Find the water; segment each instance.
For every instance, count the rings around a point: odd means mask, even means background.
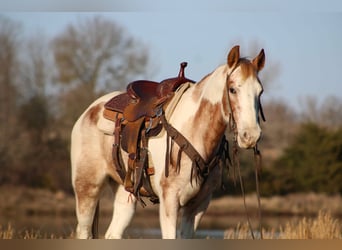
[[[7,228],[8,222],[21,236],[25,231],[32,232],[39,232],[40,237],[49,238],[53,235],[54,237],[73,238],[74,236],[75,227],[77,222],[75,216],[63,216],[33,215],[19,216],[11,216],[11,218],[0,217],[0,223],[3,229]],[[225,230],[228,229],[234,229],[238,224],[242,225],[246,224],[247,221],[245,216],[217,216],[216,220],[212,218],[207,218],[204,216],[199,228],[196,233],[196,238],[203,239],[223,239]],[[159,226],[158,215],[153,216],[149,215],[147,219],[139,217],[133,219],[131,224],[124,233],[124,238],[145,239],[161,239],[161,232]],[[300,219],[296,217],[266,217],[262,220],[264,228],[279,228],[280,225],[285,225],[286,222]],[[99,224],[99,231],[100,237],[103,237],[110,222],[111,216],[101,216]],[[254,228],[257,229],[258,225],[256,218],[252,218],[252,223]]]
[[[42,237],[46,238],[50,238],[51,236],[67,238],[73,237],[75,229],[76,221],[75,217],[47,216],[25,216],[16,218],[6,219],[2,218],[0,221],[3,229],[6,229],[9,223],[13,229],[15,229],[17,233],[21,235],[25,232],[37,232]],[[138,228],[133,226],[129,226],[124,234],[124,238],[145,239],[161,239],[161,232],[159,228]],[[196,238],[200,238],[223,239],[224,234],[224,230],[215,230],[203,229],[196,232]],[[100,218],[100,223],[99,227],[100,235],[102,238],[107,228],[110,218]],[[101,224],[101,220],[103,221]]]
[[[132,238],[137,239],[141,238],[146,239],[160,239],[161,237],[161,233],[160,229],[156,228],[146,229],[131,228],[131,229],[126,230],[125,235],[127,238]],[[205,230],[197,230],[195,238],[200,239],[223,239],[224,235],[224,230],[207,230],[203,229]],[[179,231],[178,234],[179,236]]]

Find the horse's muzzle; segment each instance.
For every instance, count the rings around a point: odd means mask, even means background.
[[[239,131],[238,135],[237,140],[239,147],[246,149],[249,149],[255,147],[261,136],[261,129],[259,128],[255,129],[246,129],[241,131],[241,132]]]

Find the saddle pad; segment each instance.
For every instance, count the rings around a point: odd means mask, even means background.
[[[196,83],[191,82],[187,82],[183,84],[174,92],[174,96],[173,97],[167,105],[166,109],[165,110],[165,116],[167,120],[169,120],[175,109],[178,103],[185,92],[195,84]]]
[[[167,120],[169,120],[173,113],[176,107],[184,93],[196,83],[188,82],[187,82],[183,84],[174,92],[174,95],[172,99],[164,106],[166,106],[165,111],[165,116]],[[165,132],[165,129],[161,129],[163,130],[156,136],[157,138],[163,136]]]
[[[113,136],[114,129],[114,125],[115,113],[114,111],[110,111],[102,107],[99,113],[103,115],[100,115],[98,120],[97,123],[97,128],[104,134]],[[106,112],[106,116],[104,113],[106,110],[113,113],[110,114]],[[108,119],[109,117],[108,116],[112,117],[114,119]],[[108,118],[106,118],[107,116]]]

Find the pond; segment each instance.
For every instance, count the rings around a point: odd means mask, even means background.
[[[22,216],[20,215],[15,217],[7,218],[0,217],[0,224],[4,230],[7,227],[9,223],[16,233],[21,235],[26,231],[39,233],[40,237],[45,238],[52,238],[50,236],[68,238],[73,238],[76,224],[76,216],[64,216],[32,215]],[[215,219],[204,216],[199,228],[196,233],[196,238],[223,239],[225,231],[226,229],[234,230],[238,224],[245,225],[247,222],[246,216],[242,216],[227,215],[225,216],[217,216]],[[161,232],[159,226],[158,216],[156,215],[152,216],[150,215],[144,218],[141,216],[134,218],[124,234],[124,238],[129,239],[161,239]],[[267,229],[271,228],[276,229],[290,221],[294,222],[298,220],[298,217],[264,217],[262,220],[262,225]],[[99,233],[102,239],[110,222],[111,218],[110,216],[101,216],[99,224]],[[252,217],[251,220],[254,230],[258,228],[258,222],[256,217]]]

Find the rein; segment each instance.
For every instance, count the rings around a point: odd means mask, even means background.
[[[232,114],[230,114],[230,128],[234,135],[233,144],[233,150],[232,148],[233,155],[232,159],[233,159],[233,167],[234,171],[236,166],[238,170],[238,171],[240,186],[243,198],[244,206],[246,214],[248,226],[251,233],[252,238],[255,239],[255,238],[249,216],[246,201],[244,184],[241,173],[239,157],[239,152],[238,148],[237,139],[238,134],[235,121]],[[262,218],[261,213],[261,204],[260,193],[259,178],[260,178],[259,174],[261,171],[261,163],[262,157],[257,145],[258,144],[253,148],[254,156],[255,177],[256,185],[256,189],[258,205],[258,217],[259,223],[260,239],[263,239],[262,226],[261,222]],[[263,121],[264,120],[264,116],[262,112]],[[235,171],[234,173],[234,181],[235,179]]]
[[[247,222],[251,233],[252,238],[255,239],[247,208],[245,194],[245,190],[242,177],[240,168],[239,153],[237,139],[238,133],[236,123],[233,114],[231,110],[231,103],[228,92],[228,98],[230,111],[229,124],[230,129],[233,133],[234,138],[233,141],[233,150],[232,148],[233,156],[234,182],[235,180],[235,167],[237,167],[239,176],[239,180],[242,194],[243,198],[244,206],[247,218]],[[254,153],[255,180],[256,182],[256,189],[258,205],[258,217],[259,223],[260,239],[263,239],[262,227],[261,222],[261,202],[260,195],[259,178],[260,178],[259,174],[261,170],[261,161],[262,157],[257,145],[257,143],[253,149]],[[264,122],[266,121],[259,95],[258,104],[259,110],[261,117]],[[227,76],[226,83],[229,83],[229,78],[239,65],[237,64],[231,71]]]

